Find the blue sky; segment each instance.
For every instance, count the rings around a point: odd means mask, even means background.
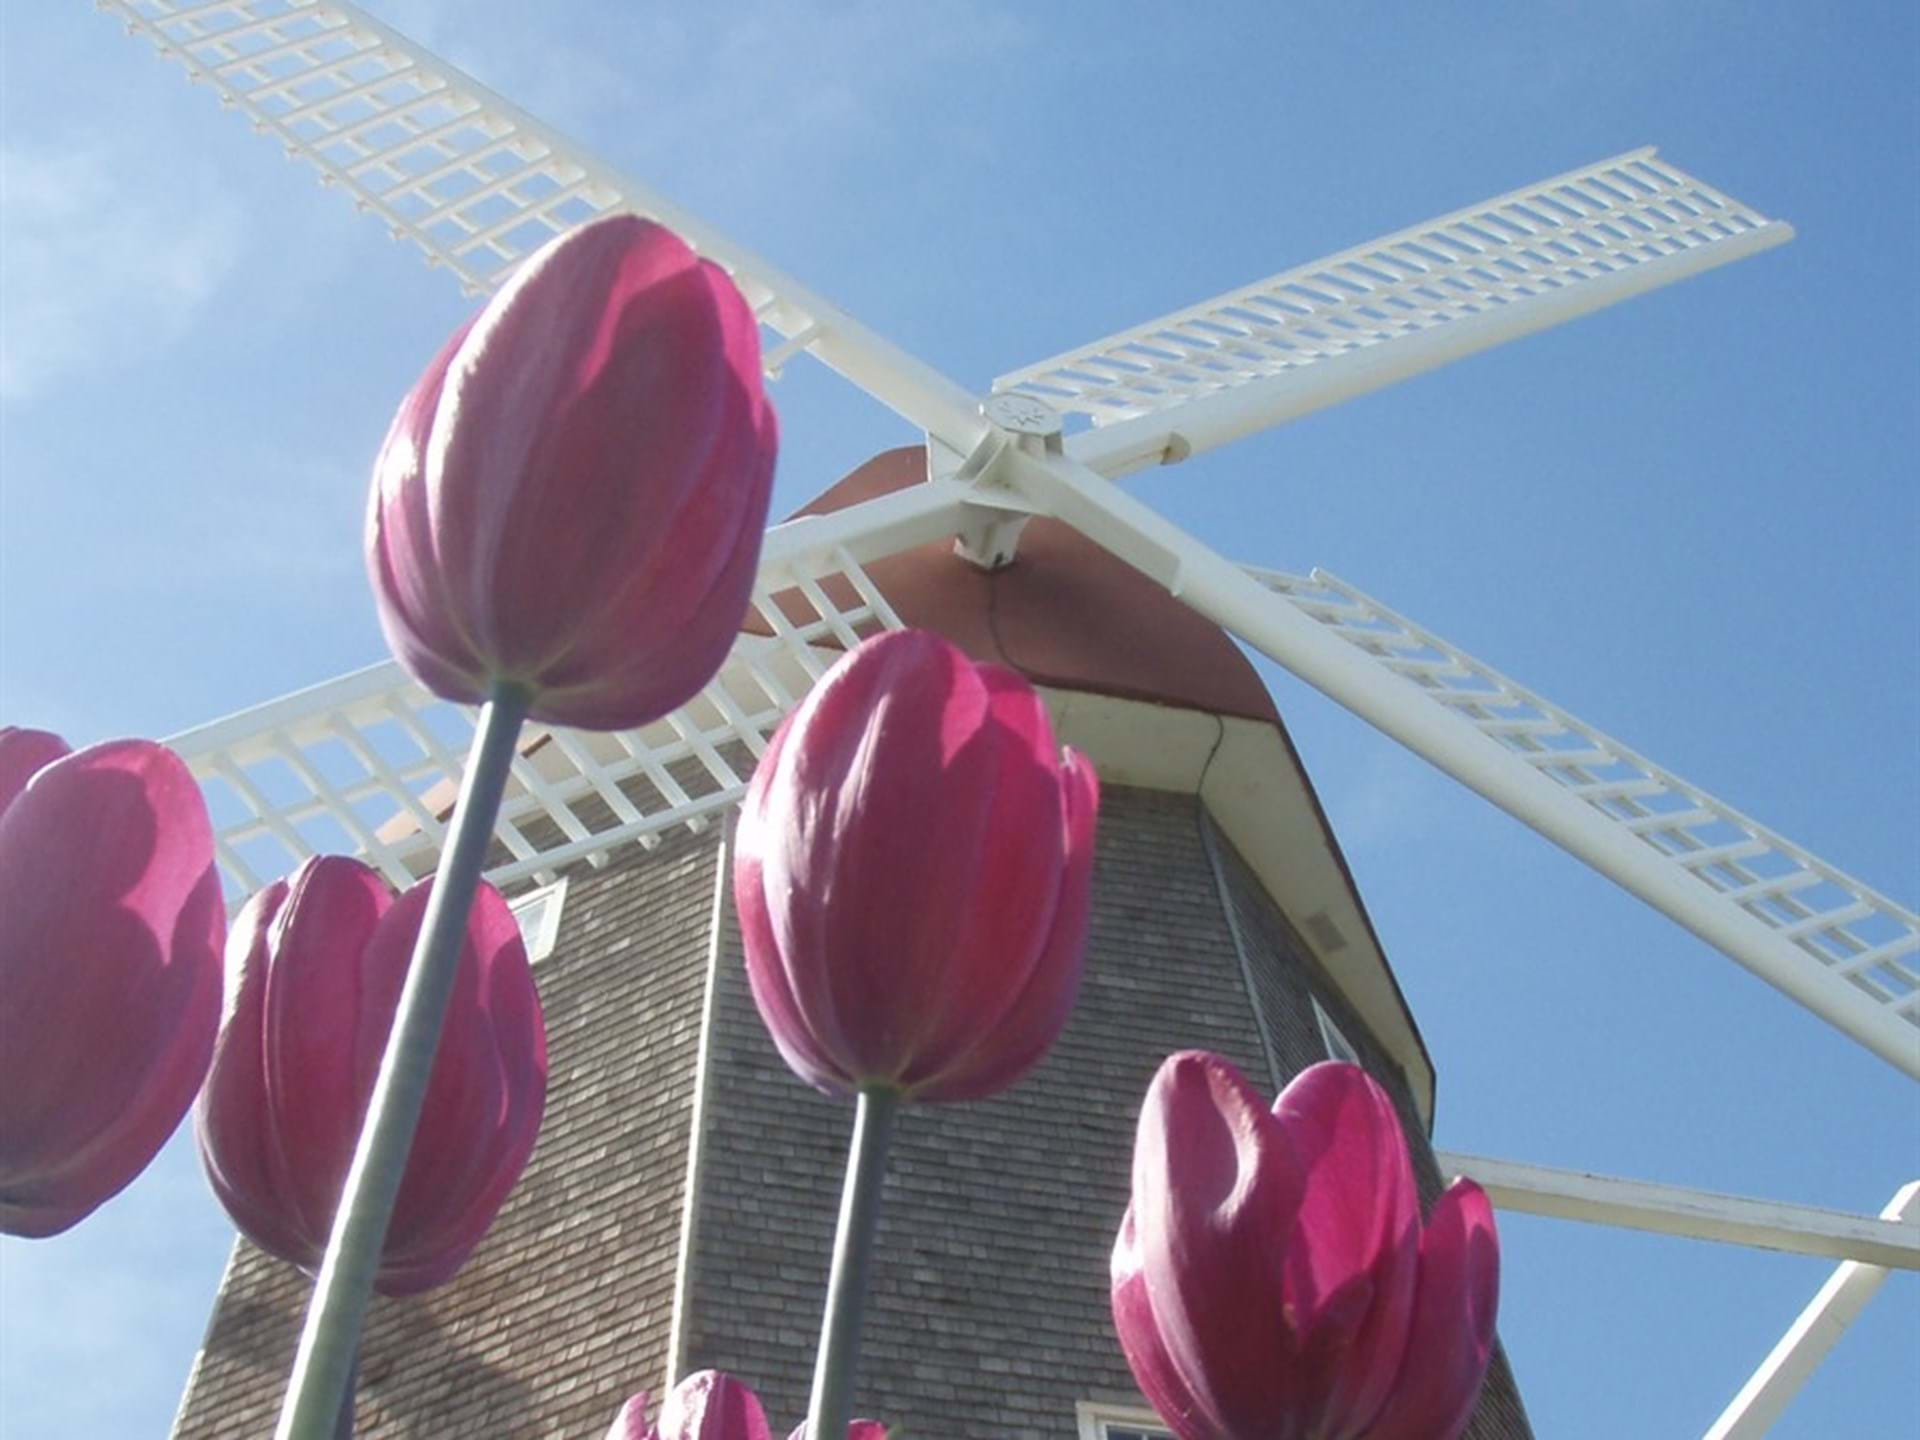
[[[1920,450],[1919,13],[1911,4],[1794,5],[1024,6],[979,0],[683,6],[378,0],[376,11],[968,385],[1193,301],[1469,202],[1644,144],[1800,231],[1794,244],[1127,485],[1233,558],[1301,572],[1320,564],[1862,879],[1910,902],[1920,888]],[[76,744],[127,732],[163,736],[382,657],[356,550],[367,466],[398,396],[471,301],[102,17],[75,6],[8,6],[0,55],[0,719],[61,729]],[[1291,679],[1274,686],[1438,1064],[1442,1146],[1855,1211],[1875,1211],[1920,1168],[1920,1103],[1910,1082],[1716,954]],[[1503,1331],[1543,1438],[1700,1434],[1822,1281],[1826,1263],[1508,1215]],[[0,1435],[163,1434],[223,1264],[229,1232],[179,1137],[138,1185],[65,1238],[0,1244]],[[1893,1434],[1920,1413],[1920,1283],[1896,1275],[1774,1433],[1788,1437]],[[777,499],[793,505],[912,430],[816,367],[795,364],[776,392],[785,436]]]

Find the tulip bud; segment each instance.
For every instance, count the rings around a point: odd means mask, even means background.
[[[749,1386],[726,1372],[704,1369],[685,1378],[671,1391],[660,1409],[657,1425],[646,1418],[650,1399],[646,1392],[637,1393],[626,1402],[607,1434],[606,1440],[771,1440],[770,1428],[760,1401]],[[877,1421],[855,1420],[848,1427],[848,1440],[886,1440],[886,1428]],[[805,1424],[794,1430],[788,1440],[806,1440]]]
[[[166,748],[141,740],[112,741],[71,755],[55,735],[9,727],[0,731],[0,1232],[37,1239],[67,1230],[129,1184],[149,1163],[184,1116],[207,1071],[219,1017],[224,913],[206,804],[185,765]]]
[[[1098,785],[1090,765],[1072,752],[1060,757],[1040,697],[1014,672],[973,662],[931,633],[908,631],[876,636],[839,661],[782,726],[756,769],[739,827],[734,884],[752,993],[776,1045],[794,1072],[825,1091],[891,1088],[914,1100],[971,1100],[1006,1088],[1038,1062],[1064,1024],[1077,993],[1086,936]]]
[[[1328,1061],[1298,1075],[1268,1112],[1239,1072],[1215,1055],[1189,1051],[1169,1057],[1152,1082],[1140,1118],[1133,1164],[1133,1193],[1111,1261],[1115,1327],[1140,1389],[1180,1440],[1262,1440],[1277,1435],[1358,1440],[1455,1440],[1471,1415],[1491,1355],[1497,1292],[1497,1241],[1486,1196],[1471,1181],[1458,1181],[1438,1202],[1423,1234],[1406,1144],[1389,1097],[1360,1067]]]
[[[435,694],[468,704],[483,701],[503,682],[531,690],[533,719],[594,729],[632,728],[662,716],[698,692],[721,665],[743,621],[757,567],[776,453],[776,419],[762,388],[757,320],[726,274],[660,226],[626,214],[583,226],[541,248],[435,357],[398,410],[375,466],[364,544],[381,624],[399,663]]]
[[[311,1272],[318,1269],[367,1109],[432,883],[424,880],[395,900],[378,874],[356,860],[324,856],[258,893],[241,912],[227,948],[228,995],[210,1075],[196,1114],[197,1139],[212,1187],[239,1229],[262,1248]],[[522,938],[503,897],[483,881],[476,897],[421,1115],[385,1240],[375,1284],[386,1295],[414,1294],[449,1279],[483,1237],[531,1154],[544,1106],[547,1066],[544,1025]]]

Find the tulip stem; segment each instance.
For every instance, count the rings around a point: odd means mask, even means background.
[[[521,687],[502,684],[482,708],[452,820],[452,834],[438,868],[361,1133],[308,1311],[276,1435],[278,1440],[331,1440],[351,1387],[359,1339],[385,1237],[418,1122],[468,926],[470,911],[531,694]]]
[[[334,1440],[353,1440],[354,1434],[355,1408],[357,1381],[357,1351],[356,1357],[350,1359],[345,1390],[338,1411],[334,1432]]]
[[[877,1230],[887,1151],[900,1096],[896,1089],[875,1087],[859,1091],[832,1261],[808,1419],[810,1440],[845,1436],[849,1425],[869,1267]]]

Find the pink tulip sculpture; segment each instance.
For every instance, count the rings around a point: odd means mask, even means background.
[[[984,1097],[1009,1086],[1039,1061],[1065,1022],[1077,993],[1085,944],[1098,788],[1090,765],[1057,751],[1045,708],[1029,684],[1008,670],[974,664],[952,645],[930,633],[905,631],[869,639],[834,666],[777,732],[750,785],[738,833],[733,885],[753,996],[777,1047],[795,1073],[821,1089],[859,1097],[808,1423],[814,1434],[837,1435],[847,1424],[866,1277],[893,1114],[901,1100],[956,1101]]]
[[[776,420],[762,388],[757,321],[727,276],[663,228],[627,214],[580,227],[539,250],[434,358],[399,408],[376,462],[364,541],[379,618],[400,664],[437,695],[483,706],[446,850],[299,1349],[280,1432],[289,1440],[326,1436],[340,1405],[388,1219],[401,1180],[470,904],[524,719],[601,729],[642,725],[674,709],[712,678],[742,624],[755,577],[776,452]]]
[[[606,1435],[606,1440],[771,1440],[771,1430],[760,1402],[750,1387],[723,1371],[705,1370],[686,1377],[670,1392],[655,1422],[646,1417],[651,1398],[643,1391],[629,1398]],[[875,1420],[854,1420],[847,1429],[848,1440],[886,1440],[886,1427]],[[804,1423],[794,1430],[788,1440],[806,1440],[809,1430]]]
[[[68,1230],[128,1185],[147,1166],[185,1114],[207,1070],[221,1007],[220,953],[225,924],[209,819],[199,789],[184,765],[165,747],[136,739],[110,742],[75,753],[47,732],[5,727],[0,736],[0,1232],[38,1239]]]
[[[1460,1179],[1439,1199],[1424,1228],[1405,1141],[1388,1095],[1359,1067],[1328,1061],[1299,1074],[1268,1111],[1242,1076],[1219,1056],[1189,1051],[1169,1057],[1152,1082],[1140,1118],[1133,1164],[1133,1197],[1112,1257],[1113,1313],[1121,1343],[1141,1390],[1180,1440],[1455,1440],[1471,1416],[1492,1351],[1498,1286],[1498,1247],[1490,1205],[1477,1184]]]

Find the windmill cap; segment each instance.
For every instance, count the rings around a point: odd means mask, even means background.
[[[905,625],[939,632],[976,661],[1009,665],[1037,684],[1278,724],[1280,718],[1266,687],[1242,652],[1220,628],[1167,593],[1162,587],[1060,520],[1035,516],[1022,529],[1016,556],[1009,565],[989,572],[956,554],[950,541],[936,541],[867,563],[867,572]],[[790,517],[831,513],[924,481],[927,463],[923,446],[885,451],[860,466]],[[775,598],[795,623],[812,617],[804,599],[790,592]],[[851,587],[835,603],[853,603]]]

